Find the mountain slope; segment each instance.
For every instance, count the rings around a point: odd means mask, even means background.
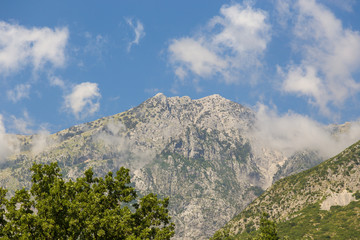
[[[360,213],[360,173],[360,141],[336,156],[326,161],[315,167],[295,175],[290,176],[280,180],[253,202],[240,214],[234,218],[224,227],[215,234],[215,239],[222,239],[224,235],[229,235],[231,239],[242,239],[254,234],[255,229],[259,227],[259,216],[264,212],[268,213],[272,219],[278,221],[279,234],[282,236],[287,236],[291,239],[324,239],[328,238],[341,239],[356,239],[360,234],[360,223],[359,219]]]
[[[170,212],[176,225],[176,239],[204,239],[210,236],[272,184],[275,174],[281,177],[311,166],[317,162],[306,162],[296,165],[291,163],[295,159],[300,162],[306,158],[301,155],[287,157],[280,152],[260,146],[256,142],[249,134],[255,120],[255,113],[248,108],[217,95],[209,96],[201,99],[193,100],[188,97],[167,97],[162,94],[158,94],[136,107],[119,114],[69,128],[51,135],[16,136],[20,147],[19,152],[2,161],[0,168],[0,185],[13,190],[30,184],[30,167],[34,161],[44,163],[57,161],[66,178],[75,178],[81,175],[86,168],[92,167],[98,176],[110,171],[116,171],[121,165],[130,168],[133,175],[133,181],[140,194],[151,192],[170,197]],[[288,162],[282,171],[281,166]]]

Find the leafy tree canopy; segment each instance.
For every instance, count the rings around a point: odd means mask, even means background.
[[[33,173],[32,178],[32,186],[30,190],[23,189],[16,191],[14,196],[10,200],[6,198],[7,190],[0,187],[0,239],[132,239],[170,239],[174,234],[174,224],[170,222],[167,208],[169,203],[168,197],[162,200],[152,193],[138,199],[135,189],[129,185],[130,181],[129,170],[122,167],[117,172],[115,177],[111,171],[103,178],[94,177],[92,169],[85,171],[84,176],[74,181],[70,180],[66,182],[62,177],[57,163],[52,163],[48,165],[34,164],[31,169]]]
[[[278,240],[280,239],[277,233],[276,225],[273,221],[269,220],[269,215],[265,213],[263,213],[263,215],[260,220],[260,233],[258,237],[253,240]]]

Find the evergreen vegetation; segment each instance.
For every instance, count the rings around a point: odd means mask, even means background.
[[[260,235],[253,240],[278,240],[280,239],[277,233],[276,224],[272,221],[269,219],[269,215],[264,213],[260,220]]]
[[[168,208],[169,198],[162,200],[152,193],[138,199],[134,188],[130,186],[130,179],[129,170],[122,167],[117,172],[115,177],[110,171],[104,178],[95,178],[92,169],[85,171],[84,176],[74,181],[65,181],[62,177],[56,162],[48,165],[34,164],[31,169],[33,173],[32,178],[32,186],[30,190],[23,189],[16,191],[15,195],[8,200],[6,196],[7,190],[0,187],[0,239],[133,239],[170,239],[174,234],[174,224],[169,221]]]
[[[273,239],[264,237],[271,229],[275,229],[275,225],[269,223],[266,232],[262,226],[267,221],[259,217],[262,212],[266,212],[270,214],[272,219],[276,219],[277,239],[337,239],[341,240],[350,239],[359,239],[360,233],[360,184],[359,180],[360,172],[360,140],[336,156],[308,170],[282,179],[278,181],[263,194],[246,208],[243,212],[235,217],[227,224],[222,228],[216,232],[213,239],[252,239],[258,237],[258,239]],[[325,200],[332,202],[330,209],[326,210],[321,207]],[[342,203],[343,199],[341,196],[345,196],[350,201]]]
[[[360,233],[360,221],[359,217],[360,211],[360,201],[354,201],[345,206],[332,206],[330,210],[320,210],[319,204],[310,205],[299,212],[297,216],[288,221],[280,222],[278,224],[278,232],[280,236],[286,236],[290,239],[306,239],[311,237],[314,239],[336,239],[340,240],[355,239],[359,239]]]
[[[245,233],[244,233],[240,239],[259,240],[278,240],[280,239],[277,232],[277,227],[275,223],[269,219],[269,215],[265,213],[264,212],[260,220],[260,228],[256,231],[251,232],[251,234]],[[229,229],[225,229],[224,231],[217,231],[214,235],[210,240],[232,240],[237,239],[236,236],[231,236],[229,233]]]

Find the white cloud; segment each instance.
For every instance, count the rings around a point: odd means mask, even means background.
[[[299,0],[296,5],[297,17],[294,33],[296,40],[294,43],[297,49],[302,55],[301,63],[288,66],[287,72],[284,76],[283,89],[284,91],[301,95],[307,96],[312,103],[317,105],[322,113],[326,115],[331,115],[329,104],[337,107],[342,105],[346,99],[354,95],[360,91],[360,84],[353,79],[352,75],[359,71],[360,63],[360,33],[343,27],[341,21],[335,17],[333,13],[328,9],[312,0]]]
[[[149,94],[154,95],[160,92],[160,89],[158,88],[148,88],[143,91]]]
[[[270,38],[268,31],[270,27],[265,21],[268,15],[264,11],[252,9],[249,5],[245,7],[237,4],[230,6],[225,5],[221,7],[220,12],[223,16],[216,16],[209,23],[211,27],[221,26],[222,30],[213,36],[213,41],[215,45],[221,47],[223,46],[234,52],[240,54],[249,52],[254,53],[261,52],[266,49],[267,42]]]
[[[27,111],[24,111],[23,113],[23,117],[16,117],[13,115],[11,116],[12,128],[14,130],[18,133],[23,134],[32,134],[33,132],[30,127],[33,125],[33,122],[29,115]]]
[[[20,148],[19,141],[14,135],[6,134],[5,125],[4,127],[3,118],[1,114],[0,117],[0,161],[7,159],[5,158],[12,154],[19,151]]]
[[[33,135],[32,143],[31,147],[31,151],[33,154],[37,154],[44,151],[45,150],[49,147],[53,145],[55,142],[51,137],[50,132],[44,129],[41,129],[37,134]]]
[[[17,134],[28,135],[32,135],[31,140],[31,149],[30,149],[33,154],[37,154],[43,151],[47,148],[52,146],[56,142],[51,138],[50,131],[46,130],[43,124],[40,126],[40,130],[35,131],[31,128],[34,124],[33,120],[29,116],[26,110],[23,113],[23,117],[17,117],[12,115],[8,121],[11,121],[10,125],[10,129]],[[7,153],[4,158],[12,154],[19,152],[20,148],[20,141],[16,137],[16,135],[12,134],[6,134],[4,125],[2,120],[2,116],[0,114],[0,154],[6,149]],[[1,161],[1,155],[0,158]]]
[[[64,90],[66,90],[66,86],[64,81],[60,78],[55,76],[50,76],[49,79],[50,85],[59,87]]]
[[[100,131],[94,135],[94,140],[105,145],[107,153],[112,153],[117,156],[117,160],[114,162],[118,166],[125,166],[131,169],[137,170],[141,168],[145,165],[149,163],[155,156],[154,150],[146,149],[139,148],[135,142],[126,136],[126,127],[122,123],[117,120],[113,119],[106,123],[105,127],[106,131]]]
[[[223,5],[220,10],[221,15],[213,17],[207,24],[207,31],[200,32],[196,36],[177,39],[172,40],[168,49],[170,62],[174,65],[175,73],[181,80],[191,73],[204,78],[212,77],[218,74],[223,77],[223,80],[228,83],[234,83],[239,82],[246,77],[251,77],[254,68],[258,68],[262,66],[260,60],[265,50],[270,39],[270,26],[267,22],[267,13],[258,9],[254,9],[249,5],[232,4],[234,5]]]
[[[332,4],[333,4],[337,7],[349,12],[352,12],[353,11],[353,7],[356,3],[356,1],[354,0],[327,0]]]
[[[108,131],[103,131],[98,133],[95,137],[96,140],[101,141],[107,146],[111,147],[112,151],[117,152],[115,151],[124,152],[129,151],[130,148],[128,140],[120,133],[123,133],[126,128],[121,122],[111,121],[106,125]]]
[[[186,76],[185,68],[190,70],[194,73],[200,76],[207,77],[224,70],[226,68],[227,62],[219,57],[214,53],[207,48],[200,42],[202,40],[195,40],[191,38],[184,38],[177,40],[173,40],[172,44],[168,47],[171,54],[171,60],[175,62],[181,62],[183,65],[183,67],[179,67],[176,69],[176,73],[179,78],[182,79]]]
[[[17,84],[13,90],[9,90],[7,91],[7,95],[8,99],[12,101],[13,102],[17,102],[22,99],[27,98],[29,98],[30,88],[31,88],[30,84]]]
[[[78,119],[82,119],[87,117],[93,114],[100,109],[100,105],[99,101],[101,97],[100,91],[97,83],[84,82],[76,85],[70,84],[66,82],[62,79],[56,76],[49,76],[50,85],[58,87],[62,89],[64,93],[64,103],[63,107],[68,110]]]
[[[325,159],[335,155],[360,139],[360,122],[355,122],[348,124],[348,128],[343,131],[338,133],[334,136],[331,128],[313,120],[309,117],[290,112],[283,115],[278,115],[276,111],[270,109],[264,105],[258,104],[257,119],[252,132],[259,143],[284,153],[288,156],[290,156],[296,152],[306,150],[316,151]]]
[[[94,37],[93,37],[91,33],[87,32],[85,34],[85,38],[86,38],[88,42],[84,48],[84,52],[87,53],[89,53],[98,57],[98,59],[102,59],[103,54],[105,47],[105,46],[108,42],[108,38],[99,34]]]
[[[275,4],[276,16],[277,21],[279,22],[282,27],[286,27],[290,18],[291,18],[290,7],[290,5],[293,5],[293,2],[288,0],[276,0]]]
[[[18,134],[23,134],[32,135],[31,142],[31,149],[30,149],[33,154],[37,154],[43,151],[47,148],[53,145],[55,142],[51,137],[50,132],[46,130],[44,126],[41,126],[39,131],[35,131],[30,128],[34,124],[32,120],[25,110],[22,117],[16,117],[12,115],[9,120],[11,121],[10,128]],[[20,152],[20,146],[21,144],[15,134],[7,134],[5,128],[2,115],[0,115],[0,161],[12,154]]]
[[[186,69],[185,71],[183,67],[177,67],[175,70],[175,74],[180,80],[184,80],[187,75]],[[195,64],[191,64],[191,62],[190,61],[190,64],[193,65]],[[176,57],[175,58],[176,60]]]
[[[41,69],[45,63],[51,63],[53,66],[58,67],[63,66],[65,62],[65,48],[68,38],[68,28],[59,28],[51,29],[46,27],[40,28],[28,28],[15,24],[10,24],[0,20],[0,74],[9,74],[18,70],[27,65],[31,65],[36,70]]]
[[[71,110],[71,111],[75,116],[77,118],[83,118],[93,114],[100,108],[99,100],[101,96],[98,86],[96,83],[85,82],[74,86],[71,93],[65,96],[65,107]]]
[[[128,46],[127,50],[130,51],[132,46],[135,44],[136,45],[138,45],[140,41],[141,38],[145,37],[145,32],[143,24],[138,20],[134,21],[136,20],[129,18],[124,19],[126,20],[127,24],[131,27],[134,32],[135,36],[133,40],[128,44]]]

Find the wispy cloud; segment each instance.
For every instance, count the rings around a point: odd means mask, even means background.
[[[30,150],[32,154],[37,154],[43,151],[47,148],[52,146],[55,142],[55,140],[51,138],[50,132],[46,128],[46,124],[42,124],[36,127],[38,129],[32,129],[35,125],[33,119],[29,115],[27,111],[24,111],[22,117],[17,117],[12,114],[8,120],[7,118],[7,129],[11,129],[10,131],[17,134],[21,134],[32,135],[31,140],[31,146]],[[19,152],[21,143],[14,134],[6,133],[6,128],[3,119],[2,115],[0,115],[0,161],[4,159],[12,154]]]
[[[68,31],[67,27],[51,29],[46,27],[40,28],[27,28],[23,26],[0,21],[0,74],[9,74],[15,72],[28,65],[32,66],[34,70],[41,70],[45,64],[48,63],[55,67],[60,67],[64,65],[65,61],[65,49],[68,39]]]
[[[339,8],[344,10],[348,12],[352,12],[353,10],[353,6],[355,5],[356,1],[357,0],[328,0],[329,2]]]
[[[68,89],[67,88],[65,83],[64,80],[63,81],[60,77],[54,76],[49,76],[49,82],[51,86],[55,86],[59,87],[64,90]]]
[[[276,14],[275,13],[275,17],[278,22],[282,27],[286,27],[288,24],[288,22],[292,16],[292,14],[290,14],[290,9],[293,4],[294,4],[293,1],[285,0],[276,0],[274,5]]]
[[[85,47],[84,48],[84,52],[87,53],[97,56],[100,59],[102,59],[106,44],[108,43],[108,38],[100,34],[98,34],[95,36],[88,32],[85,33],[85,38],[87,39],[87,43]]]
[[[203,78],[209,78],[219,74],[226,83],[237,83],[256,79],[252,74],[254,69],[262,67],[261,59],[271,38],[270,31],[270,26],[267,22],[267,13],[259,9],[254,9],[250,4],[234,4],[232,5],[223,5],[220,10],[221,15],[213,17],[207,24],[204,30],[191,37],[186,37],[178,39],[173,39],[168,49],[170,61],[178,78],[183,79],[190,74]]]
[[[135,35],[133,40],[128,44],[127,50],[130,51],[133,45],[138,45],[141,39],[145,37],[145,32],[144,27],[140,20],[136,20],[132,18],[125,18],[125,19],[127,23],[132,29],[133,30]]]
[[[0,113],[0,161],[2,161],[6,159],[6,157],[7,157],[13,153],[18,152],[20,149],[20,144],[18,140],[14,135],[10,135],[6,133],[6,130],[3,121],[3,117]]]
[[[17,84],[14,89],[10,90],[7,91],[7,95],[8,99],[15,103],[16,102],[20,101],[20,100],[25,98],[29,98],[30,90],[31,87],[30,84]]]
[[[155,95],[155,94],[160,92],[160,89],[158,88],[148,88],[143,91],[149,94],[154,95]]]
[[[321,113],[327,116],[331,116],[330,106],[340,107],[346,100],[360,91],[360,84],[354,80],[353,74],[359,72],[360,64],[360,33],[343,27],[341,20],[337,19],[329,9],[313,0],[298,0],[295,6],[291,13],[296,14],[296,21],[294,29],[294,41],[295,51],[301,55],[301,61],[297,64],[290,64],[284,69],[279,68],[279,72],[283,77],[283,81],[282,88],[285,92],[292,93],[307,97],[310,103],[315,105],[320,108]]]
[[[37,134],[33,135],[31,147],[31,151],[33,154],[37,154],[44,151],[45,150],[49,147],[56,143],[51,137],[50,132],[45,129],[41,129]]]
[[[331,128],[316,121],[307,116],[300,115],[293,112],[289,112],[281,115],[277,113],[276,109],[270,109],[266,106],[262,104],[257,104],[257,112],[255,125],[251,132],[256,139],[256,143],[281,152],[288,156],[300,151],[308,150],[315,151],[322,157],[325,159],[333,156],[340,152],[350,145],[354,143],[360,139],[360,122],[354,122],[348,125],[346,130],[337,132],[334,137],[334,134]]]
[[[75,117],[79,119],[84,118],[95,113],[95,112],[99,110],[100,106],[99,101],[101,97],[100,91],[97,83],[84,82],[74,86],[69,94],[65,96],[65,108],[69,109],[73,113]]]
[[[22,117],[17,117],[13,115],[11,117],[11,127],[16,133],[25,134],[33,134],[34,132],[31,128],[33,125],[33,121],[30,117],[27,111],[24,111]]]
[[[155,156],[155,151],[150,149],[143,149],[138,147],[126,134],[126,127],[120,122],[116,120],[111,120],[105,124],[105,131],[101,131],[96,134],[93,139],[98,142],[104,144],[108,153],[112,153],[117,156],[117,160],[114,162],[118,166],[127,166],[135,171],[141,168],[145,165],[149,163]]]

